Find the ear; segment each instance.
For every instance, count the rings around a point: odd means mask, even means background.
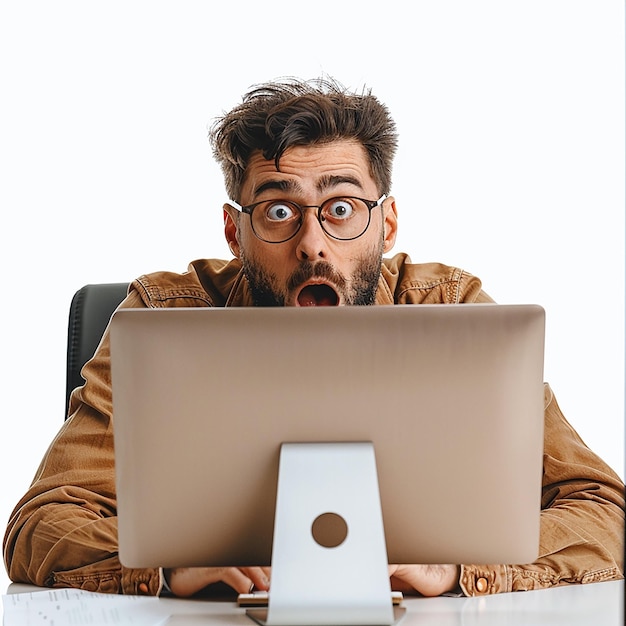
[[[383,226],[384,230],[383,249],[384,253],[389,252],[395,244],[397,233],[398,224],[397,217],[397,211],[394,197],[390,196],[383,202]]]
[[[238,234],[238,228],[239,212],[228,204],[223,205],[224,223],[224,230],[226,241],[231,252],[236,258],[240,258],[240,246]]]

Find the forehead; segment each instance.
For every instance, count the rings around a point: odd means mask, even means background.
[[[326,143],[291,147],[282,154],[277,171],[274,161],[265,159],[260,151],[254,152],[249,161],[242,187],[242,200],[251,201],[265,189],[269,183],[284,183],[285,189],[300,189],[304,192],[310,193],[313,188],[322,191],[322,187],[335,186],[339,184],[350,184],[357,189],[375,191],[375,185],[367,153],[364,147],[358,141],[346,140],[339,140]]]

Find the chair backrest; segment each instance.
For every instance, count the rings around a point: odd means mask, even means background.
[[[111,316],[117,307],[125,297],[129,288],[129,283],[108,283],[106,284],[89,284],[84,286],[75,293],[71,301],[68,325],[67,351],[66,395],[65,418],[68,418],[69,398],[71,393],[75,388],[83,385],[85,381],[80,374],[83,365],[93,356]]]

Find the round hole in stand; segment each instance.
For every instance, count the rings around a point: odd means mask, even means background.
[[[331,512],[327,512],[319,515],[313,522],[311,529],[312,535],[317,544],[323,547],[332,548],[339,546],[345,541],[348,533],[348,526],[344,518],[337,514]]]

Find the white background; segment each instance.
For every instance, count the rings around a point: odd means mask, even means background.
[[[0,180],[2,287],[2,395],[0,520],[5,520],[30,481],[47,446],[63,421],[67,314],[72,294],[85,283],[128,281],[142,273],[163,269],[182,271],[193,258],[229,255],[221,233],[221,206],[225,198],[220,172],[212,160],[206,133],[214,118],[237,103],[250,85],[281,76],[314,77],[328,73],[352,88],[370,87],[392,110],[401,136],[392,189],[400,212],[401,233],[395,251],[409,251],[414,261],[439,261],[460,266],[483,279],[485,290],[500,303],[537,302],[547,309],[546,379],[552,384],[564,413],[586,441],[623,476],[624,309],[624,3],[617,0],[421,0],[282,2],[54,1],[0,1]]]

